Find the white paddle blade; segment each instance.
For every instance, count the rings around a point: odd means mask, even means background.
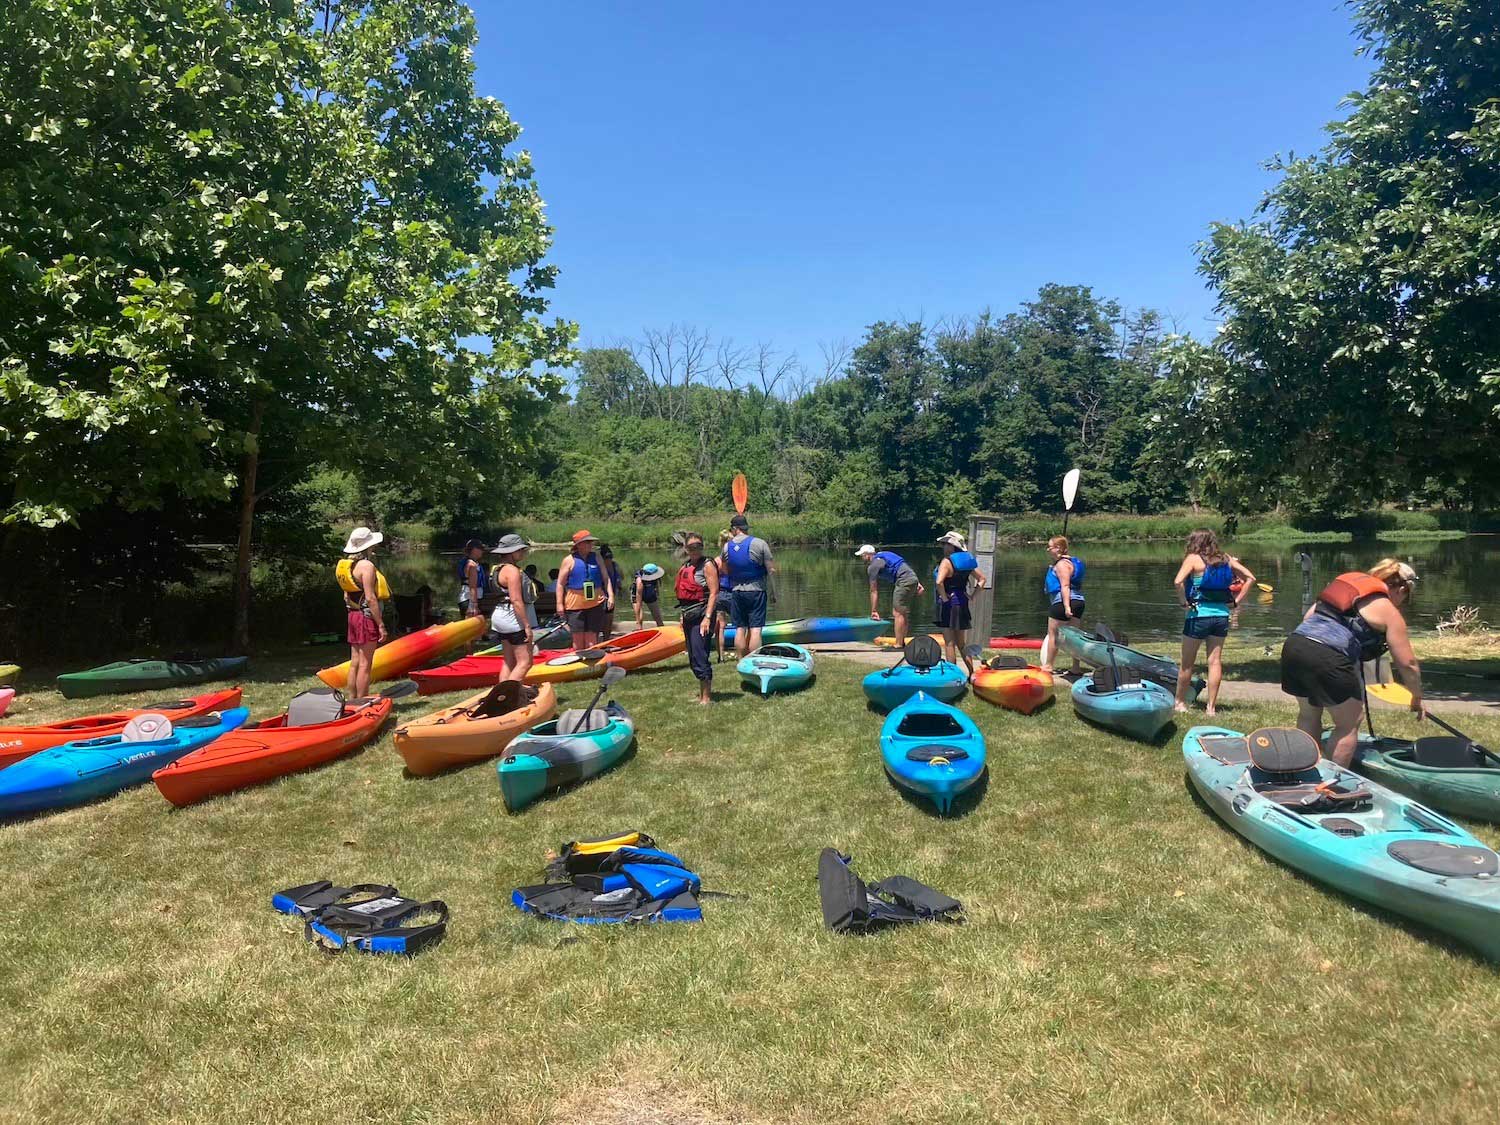
[[[1081,470],[1075,468],[1068,471],[1064,476],[1062,489],[1065,511],[1071,511],[1075,503],[1081,475]]]

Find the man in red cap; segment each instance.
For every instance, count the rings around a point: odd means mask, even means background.
[[[575,650],[593,648],[605,626],[606,615],[612,610],[615,594],[608,571],[603,567],[594,549],[599,540],[584,528],[572,535],[572,550],[559,568],[556,586],[557,605],[565,617]]]

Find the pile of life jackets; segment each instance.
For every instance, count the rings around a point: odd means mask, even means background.
[[[517,888],[512,893],[512,901],[521,911],[554,920],[580,923],[701,922],[701,878],[681,858],[655,847],[655,841],[643,831],[629,831],[597,839],[568,842],[546,868],[546,883]]]

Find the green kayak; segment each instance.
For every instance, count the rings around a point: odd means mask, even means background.
[[[1500,763],[1470,746],[1464,739],[1444,736],[1410,740],[1362,735],[1352,769],[1381,784],[1411,797],[1438,810],[1476,820],[1500,823]]]
[[[1121,682],[1149,681],[1175,693],[1179,664],[1168,658],[1155,656],[1085,631],[1075,626],[1065,625],[1059,629],[1058,638],[1060,650],[1095,668],[1117,667]],[[1206,685],[1204,677],[1194,677],[1191,683],[1192,698],[1196,698]]]
[[[77,698],[144,691],[232,678],[241,675],[248,667],[248,657],[224,657],[199,660],[142,660],[118,661],[84,671],[63,674],[57,677],[58,686],[65,698]]]

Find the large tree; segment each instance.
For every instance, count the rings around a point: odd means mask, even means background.
[[[270,490],[298,485],[315,463],[343,467],[435,494],[461,474],[467,485],[531,452],[541,412],[559,384],[546,368],[569,362],[572,325],[542,322],[554,270],[541,263],[551,238],[526,152],[508,152],[520,131],[500,103],[473,90],[473,14],[457,0],[32,0],[11,7],[0,40],[0,288],[7,314],[0,322],[0,516],[7,524],[55,525],[103,508],[147,508],[238,498],[236,642],[246,644],[256,508]]]

